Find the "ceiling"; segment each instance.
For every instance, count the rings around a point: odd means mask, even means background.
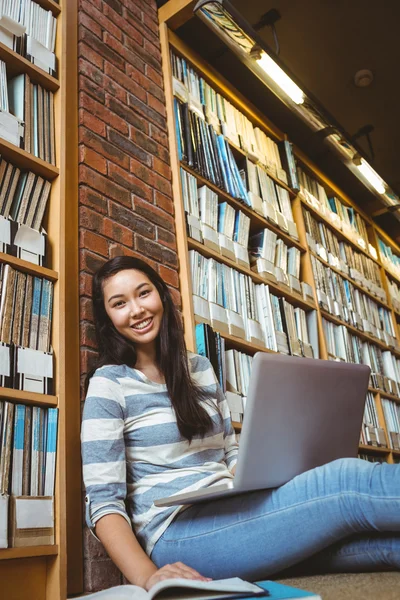
[[[370,135],[374,153],[372,158],[366,137],[359,137],[356,143],[369,162],[400,197],[400,119],[399,115],[400,81],[400,47],[398,33],[400,18],[400,0],[384,0],[379,4],[374,0],[234,0],[230,0],[250,24],[255,25],[263,14],[275,7],[282,17],[275,25],[280,47],[280,58],[300,83],[305,91],[309,90],[351,137],[364,125],[373,125],[374,129]],[[194,17],[176,32],[239,89],[246,90],[245,94],[274,123],[283,131],[336,182],[369,214],[383,206],[312,132],[251,74],[223,44],[198,18]],[[389,213],[377,218],[378,224],[400,243],[400,221]],[[374,77],[372,84],[365,88],[355,87],[354,76],[359,69],[370,69]],[[257,32],[271,48],[275,50],[275,41],[270,27],[264,27]]]

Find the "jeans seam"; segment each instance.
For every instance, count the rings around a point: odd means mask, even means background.
[[[226,529],[236,525],[240,525],[272,515],[274,515],[291,510],[294,508],[310,503],[318,503],[335,497],[339,497],[343,495],[343,491],[331,494],[323,496],[325,497],[316,498],[293,504],[289,507],[274,510],[268,513],[249,518],[239,522],[229,524],[210,531],[204,532],[200,534],[192,535],[184,538],[184,540],[179,539],[169,540],[165,539],[163,534],[159,539],[166,543],[175,543],[181,541],[186,541],[188,540],[206,536]],[[365,496],[370,499],[391,500],[396,500],[398,496],[377,496],[359,492],[346,492],[346,495],[357,496]],[[168,532],[169,526],[164,533]]]

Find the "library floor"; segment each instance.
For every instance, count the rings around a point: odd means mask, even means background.
[[[279,581],[284,584],[293,586],[320,594],[322,600],[378,600],[400,600],[400,572],[388,572],[386,573],[339,574],[311,576],[280,579]]]

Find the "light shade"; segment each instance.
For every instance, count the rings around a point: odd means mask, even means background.
[[[363,158],[355,160],[357,167],[361,173],[374,188],[379,194],[385,194],[386,188],[382,179]]]
[[[285,93],[297,104],[302,104],[304,101],[304,93],[297,84],[293,82],[287,74],[283,70],[269,55],[262,51],[260,58],[256,60],[257,64],[263,69],[268,76],[272,78]]]

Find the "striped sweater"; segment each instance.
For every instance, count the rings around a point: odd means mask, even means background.
[[[83,474],[86,491],[86,512],[88,525],[92,530],[96,522],[105,515],[115,513],[122,515],[132,526],[137,538],[149,556],[156,542],[182,507],[159,508],[154,506],[154,499],[210,486],[232,478],[230,470],[236,462],[238,448],[232,427],[227,402],[218,384],[211,364],[206,357],[188,353],[189,365],[193,380],[206,391],[212,403],[202,403],[213,420],[213,429],[203,439],[196,435],[190,444],[181,436],[165,385],[150,381],[142,372],[124,365],[105,366],[97,370],[91,379],[84,407],[81,438],[82,442]]]

